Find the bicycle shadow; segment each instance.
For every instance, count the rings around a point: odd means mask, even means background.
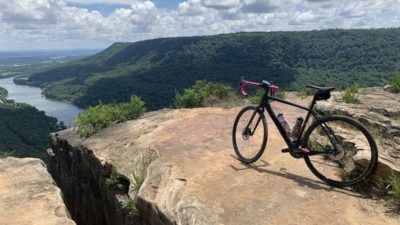
[[[363,198],[369,198],[361,193],[354,192],[351,188],[339,188],[333,187],[321,181],[315,180],[295,174],[288,172],[286,168],[280,168],[280,171],[273,170],[264,168],[270,165],[269,163],[263,160],[258,161],[264,164],[259,165],[253,164],[245,164],[241,162],[239,163],[244,167],[239,168],[234,165],[229,165],[233,170],[238,171],[252,169],[256,171],[261,173],[265,173],[277,176],[295,181],[300,186],[306,186],[313,189],[317,190],[332,191],[354,197]],[[234,158],[238,160],[238,158],[233,155],[230,155]]]

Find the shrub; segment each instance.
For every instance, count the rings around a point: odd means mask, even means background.
[[[8,94],[8,93],[7,89],[0,87],[0,97],[2,97],[6,98]]]
[[[400,74],[395,75],[392,79],[391,79],[389,83],[391,92],[398,93],[400,93]]]
[[[76,120],[76,124],[78,129],[78,132],[81,137],[88,137],[100,131],[105,128],[110,127],[118,123],[138,118],[145,112],[144,103],[140,98],[136,96],[132,96],[129,103],[109,104],[101,104],[87,109],[79,114]]]
[[[146,154],[145,156],[144,152],[141,156],[140,161],[133,172],[132,173],[134,179],[133,183],[134,189],[137,193],[139,191],[147,175],[147,169],[151,163],[155,160],[155,156],[150,154]]]
[[[282,99],[286,99],[286,92],[282,90],[280,90],[276,93],[276,97]]]
[[[126,210],[127,211],[129,216],[137,217],[141,217],[141,212],[139,207],[138,206],[137,201],[132,199],[128,199],[123,205],[122,208]]]
[[[11,151],[9,152],[5,151],[7,152],[0,151],[0,159],[5,158],[12,156],[15,152],[16,151]]]
[[[388,194],[393,198],[393,202],[394,206],[397,211],[400,211],[400,177],[397,177],[397,176],[393,174],[389,177],[388,182],[388,186],[389,190]]]
[[[182,96],[179,92],[176,92],[174,103],[175,108],[191,108],[211,106],[221,104],[222,102],[231,101],[237,100],[238,98],[231,87],[227,85],[220,83],[215,82],[211,82],[204,80],[198,80],[193,87],[184,89]]]
[[[310,88],[304,88],[299,92],[298,91],[297,96],[301,97],[303,99],[307,97],[307,96],[311,96],[315,94],[315,90]]]
[[[262,89],[257,89],[254,96],[248,98],[251,104],[258,105],[260,102],[263,95],[265,91]],[[277,94],[276,92],[276,97],[281,99],[285,99],[286,97],[286,92],[282,90],[278,90]]]
[[[257,105],[259,104],[264,93],[264,90],[263,90],[259,88],[260,89],[257,89],[254,96],[248,98],[248,100],[249,100],[251,104]]]
[[[189,88],[184,90],[184,93],[185,94],[181,95],[177,92],[175,97],[174,104],[176,108],[190,108],[201,107],[203,102],[204,98],[200,93],[195,93],[197,92],[193,89],[192,89]]]
[[[105,184],[108,187],[116,186],[117,185],[119,181],[118,177],[115,173],[111,173],[111,174],[107,179],[106,177]]]
[[[358,101],[358,95],[359,85],[356,83],[354,83],[344,90],[345,91],[341,94],[342,96],[342,100],[346,103],[357,103]]]

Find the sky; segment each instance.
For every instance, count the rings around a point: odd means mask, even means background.
[[[68,49],[104,48],[115,42],[130,42],[155,38],[165,37],[207,35],[245,31],[290,31],[317,30],[335,28],[367,28],[400,27],[400,0],[230,0],[85,0],[0,0],[0,50]]]

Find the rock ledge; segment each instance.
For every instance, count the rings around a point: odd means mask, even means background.
[[[62,198],[62,193],[48,173],[44,164],[41,160],[30,158],[17,158],[11,157],[0,160],[0,225],[75,225],[75,222],[70,219]]]

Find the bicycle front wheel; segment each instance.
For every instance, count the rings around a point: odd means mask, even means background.
[[[318,120],[311,125],[305,133],[303,140],[303,146],[309,149],[310,153],[304,156],[305,161],[310,170],[319,178],[330,185],[339,187],[350,186],[354,185],[363,181],[375,171],[378,157],[377,146],[372,136],[364,125],[353,119],[345,116],[327,116]]]
[[[237,116],[233,127],[232,138],[234,150],[239,160],[244,163],[250,163],[254,162],[260,158],[264,151],[267,141],[267,125],[265,117],[262,111],[259,111],[256,106],[247,106],[241,110]]]

